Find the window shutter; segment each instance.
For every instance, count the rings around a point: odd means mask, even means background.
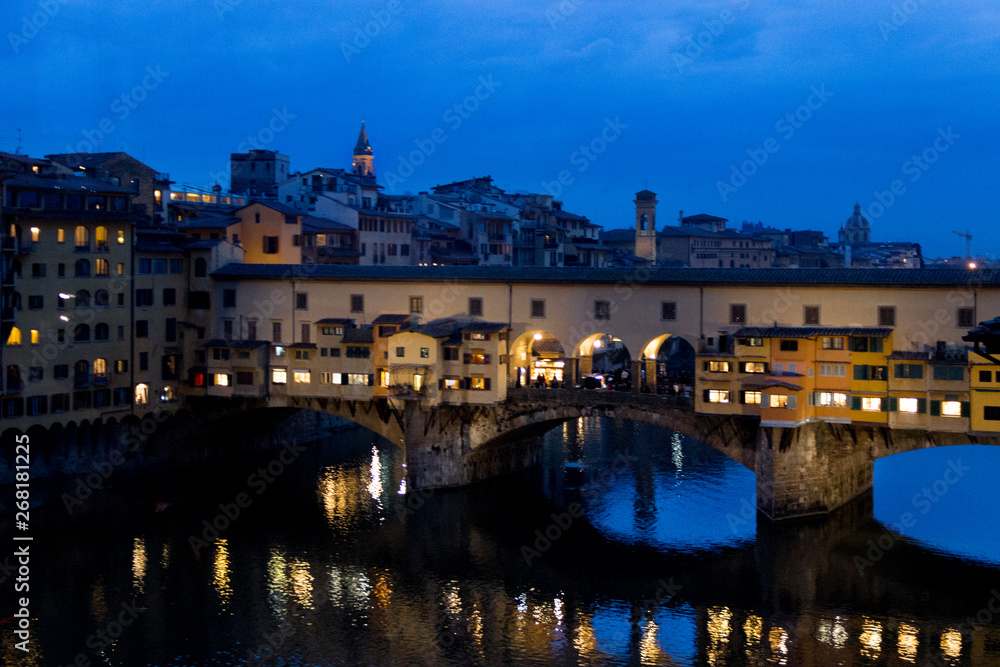
[[[895,364],[894,375],[895,378],[905,378],[903,364]]]
[[[703,370],[704,372],[708,372],[709,366],[709,362],[707,361],[703,361]]]
[[[940,416],[940,408],[941,400],[932,400],[930,406],[930,416]]]
[[[707,390],[703,390],[703,401],[707,403],[710,399],[709,398],[709,390],[705,389]]]
[[[213,386],[215,385],[214,378],[215,377],[213,373],[207,373],[206,376],[206,383],[205,381],[206,386]]]
[[[797,405],[797,397],[794,395],[789,395],[787,401],[787,409],[796,409]]]
[[[368,386],[374,386],[374,374],[368,374],[367,378],[368,380]]]
[[[467,365],[472,363],[471,362],[471,354],[469,353],[464,353],[463,358],[463,363]]]
[[[807,406],[810,407],[815,407],[815,395],[814,393],[810,393],[808,394],[807,395]]]
[[[464,389],[471,389],[471,378],[467,377],[465,378],[464,379]]]
[[[889,410],[889,399],[887,398],[883,398],[880,402],[880,410],[883,412],[888,412]]]
[[[918,398],[918,402],[917,411],[920,414],[925,414],[927,411],[927,398]]]
[[[438,386],[439,390],[444,390],[445,386],[445,381],[443,378],[438,380]]]
[[[888,411],[893,412],[898,412],[898,397],[889,397],[888,402]]]
[[[911,378],[918,379],[923,379],[923,366],[918,364],[912,366],[911,370],[914,371]]]
[[[861,410],[862,401],[860,396],[851,396],[851,410]]]
[[[344,385],[348,385],[349,383],[349,375],[348,373],[345,373],[341,374],[341,384]]]
[[[854,380],[867,380],[867,366],[863,365],[854,365]]]
[[[971,417],[971,411],[970,402],[964,400],[961,404],[961,413],[960,413],[962,417]]]
[[[227,374],[227,386],[232,387],[233,385],[233,378],[232,374]]]
[[[484,389],[488,391],[491,389],[491,378],[484,378]],[[965,406],[969,405],[967,403],[963,403],[963,412],[965,407]]]
[[[488,365],[489,364],[491,363],[491,355],[489,354],[485,354],[484,357],[484,363]]]
[[[471,339],[471,335],[468,333],[464,333],[463,335],[463,339],[467,341]]]
[[[739,403],[742,404],[746,404],[746,392],[744,391],[739,391]]]

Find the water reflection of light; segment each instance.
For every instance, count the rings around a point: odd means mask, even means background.
[[[164,570],[169,567],[170,559],[170,543],[164,543],[162,548],[160,562],[161,566]]]
[[[343,471],[332,467],[326,469],[321,476],[317,485],[317,489],[327,520],[332,523],[348,515],[348,500],[351,496],[349,484]]]
[[[232,596],[232,592],[230,578],[230,560],[227,540],[223,538],[218,538],[215,543],[213,563],[213,587],[219,595],[221,604],[224,611],[227,608]]]
[[[133,552],[132,565],[133,583],[138,589],[140,593],[143,592],[147,567],[147,558],[145,540],[141,537],[135,537],[133,541]]]
[[[680,433],[674,432],[671,436],[672,461],[675,467],[679,472],[683,467],[683,461],[682,442]]]
[[[377,448],[373,445],[370,467],[370,480],[367,489],[373,500],[378,501],[381,510],[381,500],[382,488],[381,481],[382,467]]]
[[[900,659],[911,663],[915,663],[919,644],[918,631],[916,627],[900,622],[898,630],[898,639],[897,646]]]
[[[563,603],[561,599],[557,597],[553,602],[553,609],[557,624],[561,625],[563,621]]]
[[[103,577],[99,577],[94,583],[91,589],[90,599],[91,613],[96,621],[100,624],[107,624],[109,615],[104,589]]]
[[[769,635],[769,643],[772,655],[772,660],[784,666],[788,661],[787,657],[788,651],[787,642],[789,637],[786,631],[778,626],[770,630]]]
[[[658,637],[659,627],[651,618],[646,624],[641,638],[639,647],[640,651],[640,660],[642,665],[650,665],[663,664],[664,658],[665,657],[659,646]]]
[[[405,475],[401,480],[399,489],[397,492],[398,495],[405,495],[406,493],[406,480]]]
[[[579,617],[579,623],[573,636],[573,644],[582,661],[593,661],[597,656],[597,643],[595,634],[591,623],[592,617],[581,614]]]
[[[460,616],[462,610],[462,606],[458,582],[453,581],[448,583],[444,593],[444,605],[447,612],[454,617]]]
[[[829,644],[837,648],[843,648],[846,644],[848,637],[848,633],[841,618],[842,617],[836,616],[833,621],[825,619],[819,622],[817,630],[817,637],[821,642]]]
[[[962,640],[961,634],[953,629],[949,629],[942,633],[940,644],[941,649],[945,657],[951,660],[956,660],[961,656]]]
[[[868,618],[863,618],[862,634],[858,637],[861,644],[861,654],[865,657],[874,659],[879,657],[881,651],[882,635],[882,628],[881,623]]]
[[[728,644],[731,625],[732,613],[727,607],[714,607],[708,609],[707,631],[709,636],[709,644],[706,650],[708,665],[723,664],[725,660],[726,644]]]
[[[288,565],[291,593],[297,603],[305,608],[312,609],[313,607],[312,595],[313,591],[313,578],[309,569],[309,565],[306,561],[298,560],[292,560]]]
[[[283,552],[276,547],[270,550],[267,567],[268,598],[272,608],[272,612],[276,615],[282,615],[285,606],[288,582],[286,571],[286,559]]]
[[[748,616],[743,625],[743,630],[746,636],[748,644],[758,644],[761,638],[762,622],[761,617],[752,614]]]

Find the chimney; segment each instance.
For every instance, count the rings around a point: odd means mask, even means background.
[[[682,225],[683,215],[683,210],[679,210],[679,214],[678,221],[679,225]]]

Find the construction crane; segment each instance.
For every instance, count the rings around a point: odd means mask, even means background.
[[[966,239],[966,253],[965,258],[967,261],[971,259],[970,252],[970,245],[972,237],[967,228],[966,233],[962,233],[957,231],[953,231],[953,233]]]

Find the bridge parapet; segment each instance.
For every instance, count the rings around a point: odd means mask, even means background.
[[[513,388],[508,390],[508,400],[514,402],[556,403],[581,406],[602,406],[609,405],[653,408],[654,409],[693,410],[694,406],[693,397],[669,396],[600,390],[569,389]]]

